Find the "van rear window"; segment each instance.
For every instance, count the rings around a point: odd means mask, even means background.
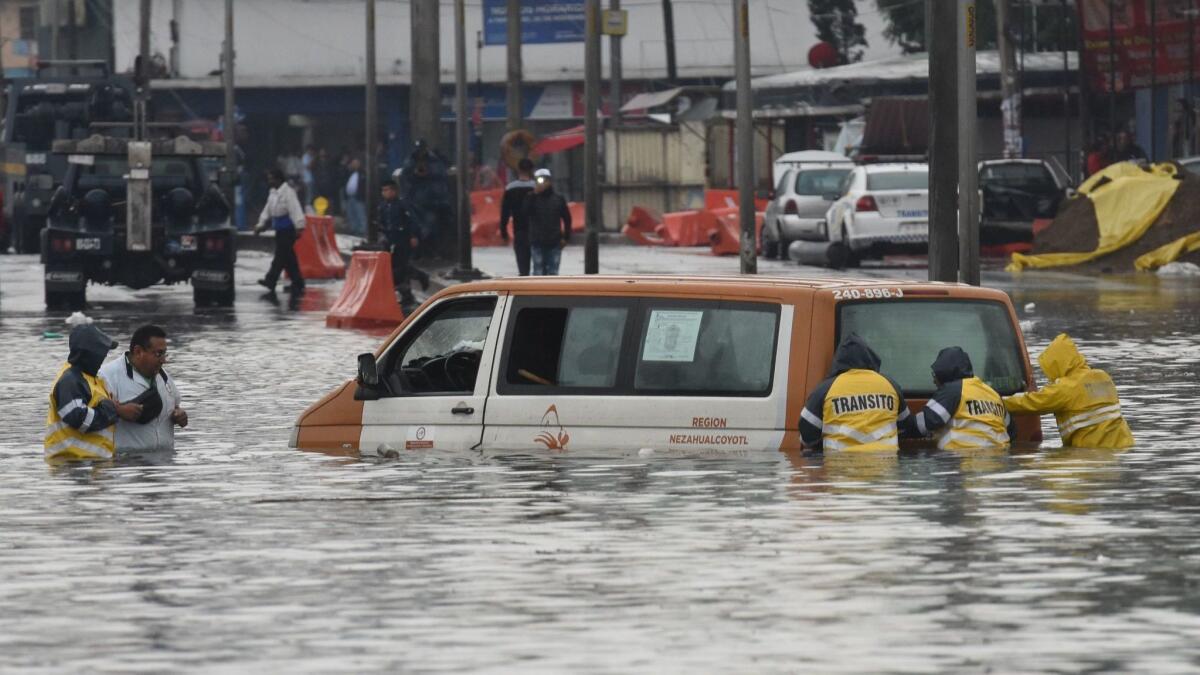
[[[863,338],[882,359],[881,371],[899,384],[907,396],[928,397],[935,391],[930,365],[943,347],[959,346],[970,355],[975,374],[1004,396],[1025,390],[1024,361],[1018,339],[1006,307],[998,302],[962,301],[921,301],[852,302],[839,305],[838,339],[852,332]]]

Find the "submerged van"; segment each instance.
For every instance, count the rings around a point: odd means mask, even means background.
[[[971,355],[977,375],[1003,395],[1034,389],[1032,369],[1011,301],[1003,292],[956,284],[808,279],[590,276],[586,277],[508,278],[457,285],[440,292],[411,315],[374,352],[358,356],[358,377],[331,392],[300,415],[292,434],[291,447],[359,452],[366,456],[447,450],[654,451],[721,455],[801,449],[798,424],[807,395],[827,375],[841,335],[853,332],[865,338],[882,359],[882,371],[901,385],[911,406],[920,405],[936,390],[929,367],[941,347],[959,345]],[[1017,444],[1041,442],[1037,417],[1018,418]]]

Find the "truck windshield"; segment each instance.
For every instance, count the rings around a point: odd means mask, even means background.
[[[959,346],[970,355],[975,374],[1004,396],[1025,390],[1024,358],[1007,307],[997,302],[954,300],[914,300],[910,301],[851,302],[840,305],[838,317],[838,340],[852,332],[862,337],[881,358],[883,373],[897,382],[907,396],[928,397],[935,392],[930,365],[943,347]]]
[[[872,172],[867,174],[867,189],[872,191],[891,190],[928,190],[928,173],[924,171],[915,171]]]

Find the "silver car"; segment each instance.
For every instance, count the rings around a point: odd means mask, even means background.
[[[783,173],[776,187],[774,195],[764,214],[763,247],[765,255],[769,258],[786,258],[789,244],[796,240],[824,241],[828,238],[825,220],[826,213],[839,192],[839,185],[854,166],[849,160],[805,163],[792,166]]]

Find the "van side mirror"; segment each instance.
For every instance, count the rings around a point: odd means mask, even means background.
[[[377,363],[374,354],[370,353],[364,353],[357,356],[358,367],[357,382],[361,385],[372,388],[377,387],[379,382]]]

